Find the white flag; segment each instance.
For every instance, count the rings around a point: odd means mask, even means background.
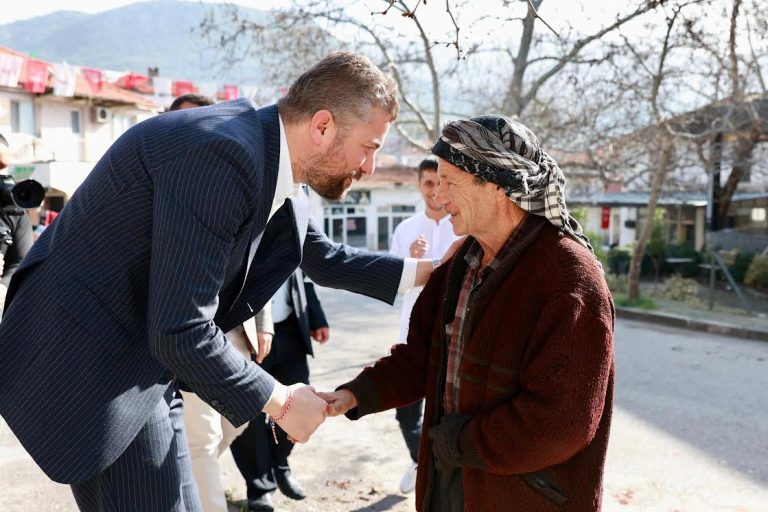
[[[198,85],[198,93],[202,95],[210,98],[216,100],[216,95],[218,88],[216,84],[212,83],[203,83]]]
[[[76,74],[73,69],[65,62],[61,63],[53,64],[55,81],[53,94],[57,96],[68,97],[73,97],[75,92],[76,82]]]
[[[20,77],[24,61],[23,57],[11,54],[4,53],[0,53],[0,86],[13,87],[17,87]]]
[[[172,94],[172,79],[169,78],[156,76],[152,78],[152,83],[154,90],[156,96],[160,95],[171,96]]]

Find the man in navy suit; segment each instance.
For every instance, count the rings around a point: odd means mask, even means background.
[[[320,232],[308,219],[306,199],[295,191],[302,182],[331,200],[343,197],[352,182],[374,171],[376,154],[398,112],[395,83],[365,58],[351,53],[330,54],[297,79],[277,105],[257,110],[248,99],[156,116],[128,130],[105,154],[50,228],[46,229],[19,267],[10,284],[0,331],[0,413],[37,464],[55,481],[69,483],[81,510],[194,511],[201,510],[189,464],[179,398],[174,384],[177,377],[236,426],[265,412],[296,440],[304,442],[325,418],[327,404],[307,385],[284,386],[233,348],[224,334],[258,311],[301,262],[302,245],[317,243]],[[369,258],[339,249],[325,257],[324,275],[359,274],[358,284],[346,288],[362,292],[386,275],[403,273],[403,261],[393,258],[373,269]],[[291,231],[269,229],[267,222],[280,209],[296,220]],[[429,259],[416,264],[417,282],[423,283],[432,267]],[[105,222],[104,212],[121,212]]]

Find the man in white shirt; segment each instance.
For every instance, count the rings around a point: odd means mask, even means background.
[[[418,173],[418,186],[424,200],[425,210],[401,222],[396,228],[393,235],[390,253],[401,257],[426,258],[433,259],[435,266],[439,265],[440,259],[457,237],[454,233],[450,219],[443,206],[437,203],[434,196],[439,180],[436,160],[426,159],[419,164]],[[410,405],[396,409],[396,416],[406,444],[410,453],[411,460],[400,482],[400,492],[409,493],[414,490],[422,419],[423,399]],[[408,328],[411,311],[423,287],[416,287],[404,294],[398,343],[406,343]]]

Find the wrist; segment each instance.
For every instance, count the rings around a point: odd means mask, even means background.
[[[432,264],[432,269],[434,270],[438,268],[442,263],[442,260],[439,258],[434,258],[431,260]]]
[[[269,399],[262,410],[262,411],[272,418],[278,416],[286,403],[289,395],[289,388],[279,382],[275,381],[275,386]]]

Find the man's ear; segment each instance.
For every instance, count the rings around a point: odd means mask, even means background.
[[[326,146],[335,139],[337,129],[333,115],[329,110],[318,110],[312,117],[310,121],[310,136],[313,144],[320,146]]]

